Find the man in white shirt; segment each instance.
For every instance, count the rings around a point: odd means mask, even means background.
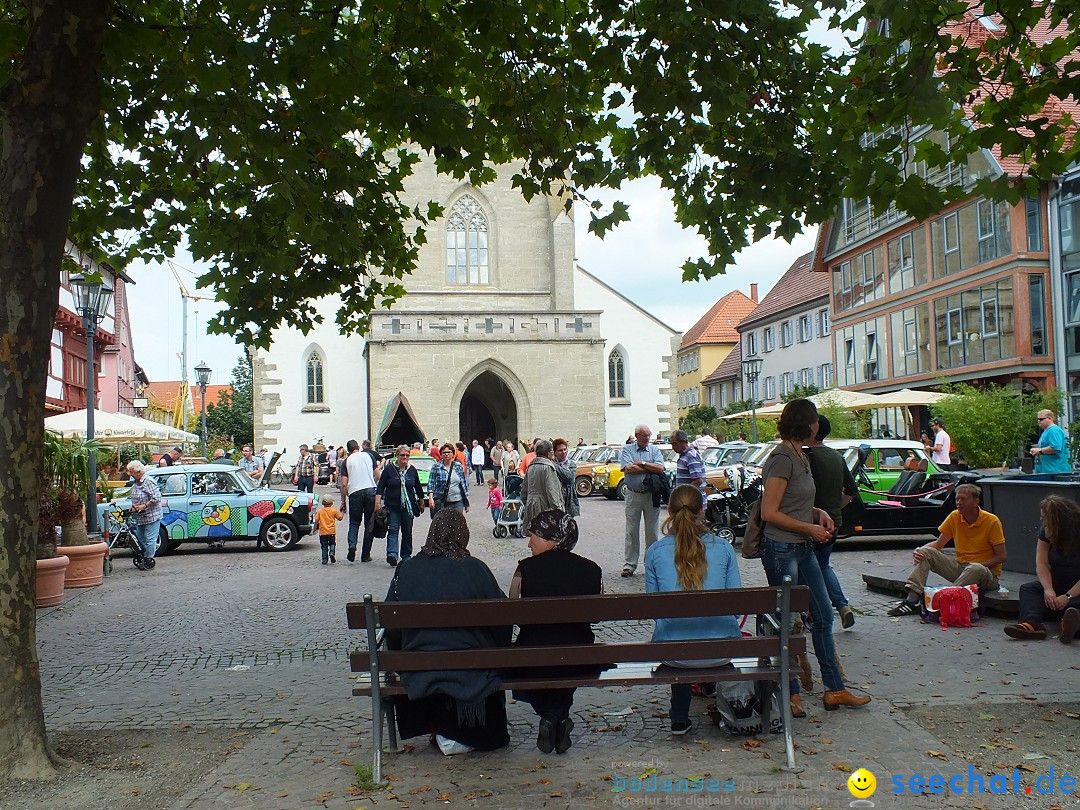
[[[483,470],[485,462],[485,449],[475,438],[472,442],[471,455],[471,462],[473,470],[475,474],[477,484],[484,485]]]
[[[938,468],[945,471],[951,470],[951,440],[949,434],[945,431],[943,419],[936,417],[930,423],[935,435],[932,442],[926,442],[925,446],[931,453],[931,459]]]
[[[370,562],[373,538],[376,478],[375,468],[370,455],[366,452],[361,451],[359,443],[355,440],[349,440],[347,444],[348,455],[340,477],[341,503],[341,511],[349,516],[348,543],[347,559],[350,563],[355,561],[359,530],[362,521],[364,525],[364,533],[361,557],[361,562]]]
[[[699,454],[703,454],[707,448],[718,446],[719,442],[709,433],[707,429],[703,429],[700,436],[692,442],[693,447],[697,450]]]

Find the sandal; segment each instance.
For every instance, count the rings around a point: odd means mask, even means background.
[[[1034,625],[1029,622],[1023,621],[1016,624],[1004,627],[1004,631],[1010,638],[1030,640],[1040,640],[1046,638],[1046,631],[1044,627]]]

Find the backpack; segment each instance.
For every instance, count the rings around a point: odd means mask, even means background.
[[[964,586],[928,587],[924,589],[921,617],[924,622],[930,623],[939,622],[943,630],[949,627],[971,627],[978,618],[979,597],[977,584]]]

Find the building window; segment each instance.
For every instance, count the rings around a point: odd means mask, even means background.
[[[776,398],[776,378],[773,376],[769,376],[764,379],[764,394],[763,398],[767,400],[771,400]]]
[[[825,389],[832,387],[832,363],[825,363],[820,366],[819,370],[820,388]]]
[[[855,343],[853,338],[849,338],[844,341],[845,366],[852,368],[855,366]]]
[[[626,399],[625,370],[625,362],[622,352],[618,349],[614,349],[609,356],[608,362],[609,396],[610,399]]]
[[[488,224],[479,203],[470,195],[463,195],[452,207],[447,218],[446,230],[447,250],[447,281],[451,284],[472,285],[489,283]]]
[[[1041,199],[1037,197],[1026,197],[1025,202],[1027,241],[1027,251],[1032,252],[1042,252],[1044,248]]]
[[[834,308],[839,312],[882,298],[885,293],[884,263],[882,257],[883,248],[879,245],[850,261],[843,262],[833,268],[833,286]]]
[[[809,341],[813,338],[813,326],[811,317],[808,313],[799,317],[798,328],[798,341],[801,343]]]
[[[983,338],[996,337],[998,333],[998,310],[996,298],[990,298],[981,301],[981,335]]]
[[[1011,253],[1011,246],[1009,234],[1009,207],[1004,204],[997,204],[989,200],[981,200],[977,203],[979,262],[986,262]]]
[[[1047,355],[1047,334],[1045,309],[1046,305],[1045,284],[1043,275],[1029,275],[1029,292],[1030,320],[1032,336],[1032,355],[1043,356]]]
[[[962,345],[964,336],[961,316],[962,312],[960,308],[949,309],[946,313],[946,325],[947,345],[952,346],[958,346]]]
[[[831,330],[829,310],[826,308],[820,310],[818,314],[818,324],[819,336],[824,337],[829,335]]]
[[[866,356],[865,381],[874,381],[879,380],[877,350],[877,338],[876,333],[871,332],[866,334]]]
[[[1068,308],[1066,313],[1068,322],[1072,324],[1080,323],[1080,273],[1073,272],[1066,276],[1065,284],[1067,303]]]
[[[940,221],[942,252],[942,265],[939,275],[957,272],[962,269],[960,249],[960,233],[959,214],[955,212],[944,217]]]
[[[889,269],[889,287],[891,293],[896,293],[927,282],[927,268],[925,254],[925,244],[922,227],[889,241],[887,245],[887,258]]]
[[[781,396],[785,396],[791,393],[794,388],[794,372],[785,372],[781,374],[780,381],[780,392]]]
[[[793,341],[793,330],[791,320],[783,321],[780,328],[780,344],[782,348],[792,345]]]
[[[324,367],[322,359],[317,352],[312,351],[309,355],[306,365],[306,405],[319,405],[324,404]]]
[[[773,351],[775,347],[774,332],[773,327],[768,327],[763,330],[762,336],[763,350],[765,352],[769,352]]]
[[[1012,279],[1003,279],[934,300],[937,350],[937,368],[944,369],[973,365],[1014,357],[1016,353]]]
[[[745,345],[746,355],[749,356],[756,356],[758,353],[757,337],[755,332],[751,332],[746,335]]]
[[[892,313],[891,324],[893,343],[892,365],[894,377],[901,377],[930,371],[929,340],[930,333],[929,316],[929,306],[924,303]]]

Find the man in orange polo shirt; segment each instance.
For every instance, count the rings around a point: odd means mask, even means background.
[[[1007,557],[1001,521],[994,515],[981,509],[981,489],[973,484],[962,484],[956,487],[956,509],[941,523],[937,540],[914,550],[913,556],[915,565],[906,582],[907,596],[887,612],[890,617],[919,614],[925,581],[931,572],[938,574],[956,585],[977,584],[985,590],[997,590],[1001,567]],[[955,543],[955,553],[944,552],[944,547],[951,539]]]
[[[541,440],[538,436],[529,444],[529,451],[521,460],[519,467],[519,474],[523,476],[526,474],[529,465],[536,457],[536,444]]]

